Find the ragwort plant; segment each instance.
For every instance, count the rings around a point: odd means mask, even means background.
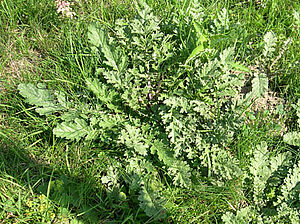
[[[101,180],[112,200],[121,201],[128,197],[133,198],[150,218],[157,220],[166,217],[170,202],[164,194],[164,189],[171,184],[184,188],[193,188],[193,177],[207,177],[214,183],[220,185],[229,180],[244,177],[244,172],[238,165],[238,159],[226,149],[232,142],[244,119],[241,115],[256,97],[263,95],[269,85],[266,75],[252,75],[252,90],[244,98],[240,96],[245,80],[244,72],[251,74],[249,69],[234,60],[235,54],[234,45],[221,49],[215,46],[220,37],[230,29],[238,32],[241,27],[231,25],[226,8],[222,10],[215,19],[204,19],[202,8],[193,3],[185,9],[187,13],[185,19],[192,25],[182,28],[179,14],[171,16],[170,26],[163,24],[147,4],[137,4],[137,16],[130,21],[118,20],[113,27],[96,24],[90,25],[87,35],[92,53],[99,61],[101,65],[90,78],[86,78],[85,86],[91,96],[79,102],[71,99],[64,93],[47,89],[45,85],[21,84],[17,87],[27,103],[36,106],[36,112],[55,125],[53,132],[55,136],[74,141],[83,141],[101,149],[110,157],[110,164],[102,175]]]
[[[298,159],[294,163],[290,152],[283,152],[275,155],[268,150],[267,142],[263,142],[252,150],[251,161],[249,168],[245,172],[245,188],[251,192],[251,200],[253,204],[237,210],[235,214],[228,212],[222,216],[222,220],[226,223],[291,223],[295,224],[300,222],[300,216],[299,211],[300,203],[299,199],[300,167],[300,163]],[[295,147],[299,147],[300,133],[299,131],[293,131],[285,134],[283,138],[285,142]],[[300,101],[299,99],[297,105],[294,105],[297,113],[299,127],[300,129]]]

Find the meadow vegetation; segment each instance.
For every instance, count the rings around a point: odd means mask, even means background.
[[[120,0],[72,0],[68,1],[24,0],[0,0],[0,223],[215,223],[300,223],[300,162],[299,158],[300,136],[300,4],[291,0],[225,0],[152,0],[142,1]]]

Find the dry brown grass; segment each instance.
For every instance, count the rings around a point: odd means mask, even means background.
[[[33,74],[37,73],[37,67],[40,62],[41,58],[40,54],[36,51],[32,50],[29,50],[25,53],[18,50],[14,42],[11,42],[6,45],[4,49],[4,53],[2,58],[3,64],[0,70],[0,90],[5,90],[6,86],[10,84],[14,85],[18,81],[23,80],[23,76],[27,74]]]
[[[269,89],[262,97],[256,98],[253,96],[251,100],[255,101],[247,109],[242,115],[246,118],[246,122],[252,125],[259,120],[259,126],[264,126],[270,124],[280,125],[282,129],[278,130],[270,130],[270,135],[275,136],[282,136],[286,132],[287,128],[285,124],[286,119],[285,115],[281,115],[278,113],[278,109],[281,104],[284,108],[287,105],[284,99],[280,97],[274,92]],[[244,86],[240,89],[240,93],[235,100],[238,101],[242,100],[247,94],[251,94],[252,89],[251,82],[245,82],[252,76],[248,74],[245,77],[244,82]],[[254,73],[267,73],[261,66],[258,62],[256,66],[249,66],[249,69]],[[246,115],[250,113],[256,117],[255,121],[249,119],[248,115]],[[266,116],[262,115],[267,112]]]

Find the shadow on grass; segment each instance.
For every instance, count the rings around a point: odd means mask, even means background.
[[[22,146],[21,142],[13,142],[2,135],[0,130],[0,219],[1,223],[6,223],[22,221],[33,222],[41,222],[51,220],[51,223],[123,223],[130,215],[133,209],[138,213],[138,209],[130,208],[126,209],[109,197],[99,183],[96,183],[95,178],[84,174],[78,177],[70,176],[64,171],[50,164],[41,163],[27,152]]]

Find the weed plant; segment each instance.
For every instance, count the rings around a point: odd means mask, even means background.
[[[0,137],[0,219],[2,223],[226,223],[299,223],[299,159],[300,133],[299,22],[300,4],[291,0],[245,1],[190,1],[186,0],[160,1],[70,1],[74,16],[70,18],[57,13],[54,1],[25,0],[21,1],[3,0],[0,4]]]

